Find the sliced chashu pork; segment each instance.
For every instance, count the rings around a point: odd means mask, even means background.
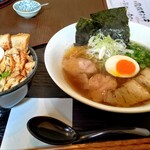
[[[98,73],[94,75],[89,79],[89,96],[91,100],[98,102],[102,102],[108,90],[112,90],[116,89],[117,85],[117,83],[116,79],[110,76],[101,74],[99,73]]]
[[[97,69],[95,64],[91,61],[87,59],[83,58],[78,58],[72,57],[68,59],[64,59],[63,62],[63,69],[68,73],[73,76],[77,76],[84,73],[88,75],[88,76],[93,74],[97,72]]]
[[[141,73],[141,75],[140,75],[134,79],[141,84],[143,86],[150,92],[150,68],[148,68],[144,69]]]
[[[78,86],[82,87],[84,89],[88,89],[89,87],[88,83],[89,77],[90,77],[95,73],[97,72],[97,69],[95,64],[91,61],[87,59],[83,58],[78,58],[72,57],[68,59],[64,59],[63,62],[63,68],[66,72],[68,74],[71,76],[72,76],[72,80],[78,84]]]
[[[149,85],[150,79],[149,81],[150,70],[148,67],[141,72],[141,75],[137,76],[136,78],[131,80],[127,82],[121,87],[113,91],[109,92],[108,93],[107,97],[104,100],[104,102],[108,103],[108,104],[116,106],[127,107],[135,105],[141,102],[143,102],[147,100],[150,100],[150,93],[148,89],[150,88]]]

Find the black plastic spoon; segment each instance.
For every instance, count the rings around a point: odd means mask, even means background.
[[[92,138],[100,137],[105,135],[116,134],[133,134],[143,136],[148,136],[150,135],[150,131],[144,128],[133,127],[129,127],[120,129],[112,129],[93,131],[80,132],[75,130],[71,127],[62,122],[61,121],[51,117],[42,116],[38,116],[30,119],[27,124],[27,127],[29,131],[33,136],[42,141],[49,144],[56,145],[62,145],[67,144],[80,143],[84,141],[94,139]]]

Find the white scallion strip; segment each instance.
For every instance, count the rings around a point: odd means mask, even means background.
[[[122,41],[124,40],[116,39],[118,40],[114,40],[109,36],[104,36],[101,32],[101,30],[96,36],[92,36],[89,40],[88,44],[89,48],[87,52],[90,56],[91,55],[97,59],[101,60],[105,60],[110,57],[114,55],[123,54],[123,56],[126,52],[126,44]]]

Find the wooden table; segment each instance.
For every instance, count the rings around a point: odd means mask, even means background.
[[[49,40],[57,31],[66,26],[77,21],[81,16],[85,17],[89,17],[89,14],[92,13],[105,9],[106,9],[106,5],[105,0],[36,0],[39,1],[42,5],[42,3],[46,3],[49,2],[49,5],[42,8],[39,14],[35,17],[31,19],[25,19],[17,15],[15,11],[13,10],[12,5],[12,4],[7,6],[7,7],[0,9],[0,34],[7,33],[15,34],[21,32],[26,32],[31,34],[31,40],[30,45],[32,46],[36,46],[47,43]]]
[[[31,40],[30,44],[35,50],[38,56],[39,60],[39,66],[37,72],[29,86],[30,86],[28,93],[26,97],[39,97],[43,98],[52,97],[70,97],[60,89],[52,80],[49,76],[46,70],[44,63],[44,52],[46,44],[49,40],[57,31],[66,26],[77,21],[81,17],[89,17],[89,14],[105,9],[106,9],[106,4],[104,0],[50,0],[52,1],[44,0],[38,0],[42,3],[49,2],[49,5],[42,8],[41,12],[35,17],[31,19],[26,19],[22,18],[15,13],[12,8],[12,4],[0,10],[0,34],[7,33],[15,34],[21,32],[27,32],[31,34]],[[100,110],[91,107],[81,103],[77,100],[73,100],[73,127],[79,130],[88,129],[103,129],[111,127],[130,126],[146,127],[146,128],[150,129],[150,113],[134,114],[127,114],[113,113]],[[115,150],[123,148],[123,150],[128,148],[133,149],[147,149],[150,145],[150,138],[142,138],[138,136],[127,136],[125,135],[121,136],[115,135],[117,136],[106,137],[100,138],[100,143],[90,144],[92,145],[86,144],[80,145],[72,148],[75,149],[80,148],[80,149],[84,148],[101,149],[108,149],[114,148]],[[5,129],[9,115],[11,109],[0,109],[0,115],[1,113],[0,122],[0,141],[2,140]],[[109,142],[113,140],[115,142]]]

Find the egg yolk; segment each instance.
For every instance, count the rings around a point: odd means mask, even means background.
[[[118,73],[123,74],[129,74],[130,75],[134,73],[136,69],[136,68],[133,62],[126,60],[122,60],[118,61],[118,62],[116,66],[116,69]]]

